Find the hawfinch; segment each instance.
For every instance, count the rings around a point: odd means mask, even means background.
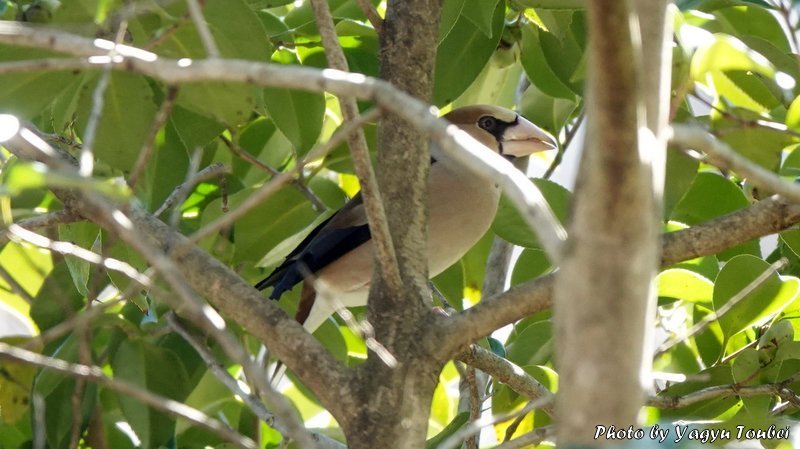
[[[278,299],[286,291],[302,281],[306,275],[312,275],[330,290],[328,297],[335,296],[341,306],[354,307],[366,304],[373,268],[373,247],[361,196],[357,194],[333,215],[315,228],[286,258],[270,275],[254,286],[260,290],[274,286],[269,298]],[[486,182],[450,160],[432,160],[428,182],[428,234],[429,276],[436,276],[461,258],[489,229],[497,209],[500,196],[499,188],[493,182]],[[556,141],[552,136],[513,111],[496,106],[476,105],[453,110],[444,117],[492,150],[510,159],[556,148]],[[296,318],[312,334],[335,310],[335,305],[324,299],[318,299],[314,289],[307,281],[303,287]]]

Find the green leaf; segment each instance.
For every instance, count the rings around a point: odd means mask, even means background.
[[[725,398],[717,398],[699,402],[689,406],[677,409],[662,409],[662,419],[689,419],[693,418],[700,419],[713,419],[725,412],[735,408],[737,411],[741,405],[737,397],[729,397]],[[698,376],[694,376],[695,380],[688,380],[684,382],[674,384],[659,394],[659,396],[684,396],[690,393],[701,390],[708,387],[733,384],[733,378],[730,367],[726,365],[718,365],[700,372]]]
[[[77,222],[75,223],[63,224],[58,227],[59,234],[59,238],[64,241],[72,243],[83,248],[91,250],[99,235],[100,229],[96,224],[88,222]],[[66,256],[65,261],[67,265],[75,286],[79,293],[84,296],[88,296],[89,292],[87,287],[90,271],[90,265],[87,261],[71,256]]]
[[[71,316],[83,307],[85,299],[75,288],[70,274],[66,264],[57,264],[49,274],[36,295],[29,314],[40,330],[44,331],[62,322],[64,317]],[[26,265],[23,261],[22,266]]]
[[[433,101],[435,105],[442,106],[455,100],[472,82],[476,78],[495,50],[500,39],[504,22],[505,3],[499,1],[492,17],[491,38],[487,38],[485,34],[468,19],[464,15],[460,17],[447,36],[438,47],[436,63]]]
[[[264,89],[263,94],[266,107],[271,117],[278,128],[294,146],[300,156],[305,155],[313,146],[319,137],[322,126],[325,109],[325,99],[322,93],[307,92],[282,89]]]
[[[426,441],[426,449],[435,449],[443,442],[467,424],[470,414],[469,412],[461,412],[453,418],[453,420],[440,432],[435,436]]]
[[[793,277],[782,277],[773,272],[763,281],[754,290],[736,303],[732,309],[719,318],[719,323],[724,335],[726,343],[734,335],[748,327],[761,322],[778,312],[797,297],[800,292],[800,279]],[[714,308],[718,311],[733,298],[739,296],[742,291],[765,271],[772,270],[768,263],[756,257],[748,255],[740,255],[729,260],[721,270],[715,281],[713,297]]]
[[[577,100],[572,100],[560,98],[555,98],[545,94],[538,89],[537,86],[532,84],[524,93],[521,100],[520,109],[523,115],[532,121],[553,134],[557,134],[574,114],[578,105]]]
[[[511,286],[517,285],[521,283],[538,277],[550,271],[553,267],[544,250],[537,248],[524,248],[520,254],[514,266],[511,278]]]
[[[510,242],[528,248],[541,248],[537,238],[509,200],[503,197],[500,202],[497,215],[491,227],[497,235]],[[568,213],[571,194],[567,189],[549,180],[535,178],[531,180],[540,191],[558,219],[564,224]]]
[[[699,163],[697,159],[676,151],[669,151],[667,154],[667,160],[663,202],[664,204],[664,218],[669,217],[672,213],[674,208],[689,189],[697,174]]]
[[[286,239],[304,230],[318,215],[305,197],[293,187],[289,186],[276,191],[272,196],[250,211],[237,221],[234,227],[235,251],[234,257],[237,262],[255,263],[274,247]],[[204,225],[222,215],[219,200],[214,200],[203,212],[202,221]],[[228,200],[230,209],[235,209],[252,194],[254,189],[246,189],[230,196]]]
[[[127,171],[131,169],[141,150],[157,110],[150,85],[140,76],[122,72],[112,72],[103,99],[103,104],[93,147],[93,151],[98,159],[116,169]],[[93,109],[93,98],[97,82],[85,83],[78,104],[77,129],[81,138],[85,138],[85,133],[90,113]]]
[[[184,367],[179,358],[172,352],[141,341],[124,340],[111,361],[111,366],[114,372],[114,377],[155,393],[180,402],[186,399],[189,393],[187,386],[189,380]],[[175,418],[153,410],[136,399],[120,393],[117,398],[128,423],[142,442],[142,447],[146,449],[159,447],[173,437],[175,426]]]
[[[57,97],[75,82],[84,76],[79,72],[69,71],[35,71],[31,72],[0,75],[0,112],[12,114],[20,118],[29,120],[41,114],[53,101]],[[59,57],[58,54],[29,48],[13,47],[0,45],[0,61],[19,61],[41,58]]]
[[[439,33],[437,43],[440,44],[449,34],[453,28],[460,16],[463,8],[467,0],[443,0],[441,13]]]
[[[689,189],[673,211],[671,220],[693,225],[698,224],[748,206],[749,202],[739,187],[729,180],[713,172],[701,172],[697,176]],[[750,241],[724,251],[718,255],[723,261],[734,255],[743,253],[756,255],[760,255],[760,249],[756,241]]]
[[[762,7],[756,6],[737,6],[716,9],[713,13],[725,31],[738,37],[749,36],[757,37],[772,44],[785,53],[791,52],[791,46],[784,30],[778,20],[776,15]]]
[[[549,362],[552,356],[553,350],[552,339],[553,335],[552,323],[549,321],[541,321],[532,324],[524,329],[507,347],[508,359],[518,365],[543,365]]]
[[[462,9],[461,14],[463,16],[470,20],[487,38],[492,38],[494,30],[493,23],[494,12],[497,6],[499,0],[485,0],[483,1],[470,3],[470,7]],[[504,1],[500,3],[505,3]]]
[[[531,24],[522,27],[521,61],[529,80],[541,91],[551,97],[568,99],[574,101],[576,94],[568,84],[568,81],[562,81],[562,78],[553,71],[543,51],[539,35],[546,32]]]
[[[712,86],[708,78],[711,74],[732,70],[747,71],[758,73],[767,77],[773,77],[775,73],[774,68],[768,60],[758,53],[749,48],[740,40],[732,36],[723,34],[716,34],[710,44],[698,48],[692,60],[690,71],[693,80]]]
[[[755,384],[758,379],[758,373],[761,368],[758,351],[752,348],[747,348],[734,359],[731,369],[733,378],[737,386],[743,386]]]
[[[561,10],[584,9],[586,8],[586,0],[518,0],[518,3],[528,8]]]
[[[550,68],[560,81],[572,90],[576,95],[583,95],[583,86],[585,75],[586,20],[584,12],[558,12],[553,15],[558,26],[555,32],[540,32],[539,37],[542,53]]]
[[[678,299],[691,302],[711,302],[713,293],[714,284],[708,279],[692,271],[677,268],[663,270],[656,278],[658,296]]]
[[[86,423],[90,414],[94,408],[97,395],[97,385],[92,382],[85,383],[82,397],[78,398],[80,402],[80,416],[74,416],[73,403],[73,398],[76,392],[76,384],[73,378],[51,370],[41,370],[34,380],[33,393],[44,399],[43,410],[37,412],[35,401],[32,413],[43,413],[48,447],[56,449],[65,449],[69,447],[71,433],[74,420],[79,420],[82,426]],[[46,349],[42,354],[58,359],[74,363],[78,362],[78,343],[74,334],[71,334],[60,343],[56,344],[52,351]],[[71,419],[63,419],[67,415]]]

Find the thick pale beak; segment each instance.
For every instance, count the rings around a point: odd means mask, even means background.
[[[537,152],[555,149],[559,148],[555,138],[547,132],[540,128],[521,116],[518,116],[517,123],[505,129],[502,139],[502,151],[503,155],[508,156],[522,157]]]

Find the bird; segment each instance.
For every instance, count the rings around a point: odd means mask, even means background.
[[[254,286],[260,291],[273,286],[270,298],[277,300],[287,291],[303,281],[299,304],[295,318],[311,334],[334,313],[338,305],[349,307],[366,305],[373,268],[373,245],[362,198],[359,192],[327,219],[314,228],[274,271]],[[432,158],[428,178],[428,254],[429,276],[434,277],[458,261],[488,231],[499,205],[500,191],[497,184],[474,175],[454,161]],[[509,159],[526,156],[538,152],[557,148],[557,142],[553,136],[512,110],[492,105],[472,105],[454,109],[442,117],[467,133],[491,150]],[[314,285],[325,285],[329,293],[335,296],[338,304],[333,304],[314,289]],[[321,282],[315,283],[304,281],[309,275]]]

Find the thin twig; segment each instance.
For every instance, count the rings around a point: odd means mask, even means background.
[[[795,131],[784,124],[779,122],[769,120],[757,119],[745,119],[727,110],[720,108],[701,95],[694,93],[693,97],[716,111],[726,118],[736,122],[742,127],[747,128],[761,128],[781,133],[800,138],[800,132]]]
[[[138,400],[154,409],[182,418],[199,426],[242,448],[253,449],[258,449],[258,445],[250,439],[237,433],[229,427],[197,410],[182,403],[156,394],[124,381],[107,377],[100,367],[70,363],[63,360],[45,356],[4,343],[0,341],[0,359],[13,361],[31,365],[65,374],[75,378],[89,380],[99,385]]]
[[[489,151],[467,133],[441,120],[428,104],[405,93],[384,81],[359,74],[349,73],[333,69],[316,69],[250,61],[211,59],[192,61],[191,65],[159,56],[141,49],[98,39],[91,40],[57,30],[36,28],[17,23],[0,23],[0,42],[7,44],[48,49],[78,56],[106,56],[108,47],[114,47],[119,55],[112,60],[115,69],[141,74],[171,84],[213,80],[245,83],[251,85],[310,91],[322,91],[374,101],[381,107],[399,116],[413,126],[428,133],[437,144],[435,156],[449,157],[474,174],[497,183],[520,212],[526,222],[534,227],[541,236],[549,257],[558,265],[562,246],[567,234],[555,217],[538,189],[530,183],[525,175],[512,170],[512,164],[496,153]],[[71,69],[96,69],[96,57],[91,60],[72,60]],[[1,72],[6,63],[0,63]]]
[[[83,144],[81,148],[79,159],[79,173],[81,176],[88,177],[92,175],[94,166],[94,159],[93,148],[100,120],[104,106],[104,96],[110,80],[113,65],[112,61],[116,51],[113,46],[108,52],[108,60],[104,66],[100,77],[92,95],[92,107],[87,122],[83,137]],[[127,27],[127,22],[123,21],[120,26],[116,35],[115,44],[118,45],[122,43]]]
[[[200,5],[198,0],[186,0],[188,7],[188,11],[209,58],[220,58],[220,51],[206,22]]]
[[[169,117],[178,95],[179,90],[177,86],[168,86],[165,96],[151,125],[142,148],[128,178],[128,185],[133,188],[141,175],[142,175],[154,151],[156,137],[159,131],[164,125]]]
[[[174,312],[169,312],[166,317],[170,327],[190,344],[201,357],[212,373],[216,377],[233,393],[241,398],[259,419],[282,433],[286,432],[282,423],[275,415],[269,412],[259,398],[242,388],[237,380],[233,378],[214,356],[206,345],[183,326]],[[319,444],[321,449],[343,449],[344,445],[322,434],[312,432],[311,437]]]
[[[135,268],[129,264],[118,259],[108,258],[69,242],[59,241],[55,241],[34,232],[28,230],[16,224],[11,224],[8,229],[8,234],[14,238],[27,242],[39,247],[45,248],[58,253],[75,257],[93,264],[101,265],[107,269],[121,273],[142,286],[149,287],[152,285],[152,281],[141,273]]]
[[[800,203],[800,185],[784,181],[774,173],[756,164],[733,150],[725,143],[717,139],[701,128],[690,125],[674,124],[671,129],[670,144],[682,148],[691,149],[705,153],[707,162],[722,169],[734,171],[764,192],[773,192],[795,203]]]
[[[346,123],[327,141],[314,147],[305,157],[292,168],[280,174],[272,179],[246,198],[241,205],[227,214],[213,221],[189,236],[187,244],[196,242],[229,226],[292,180],[295,174],[300,172],[310,162],[322,158],[344,141],[349,134],[366,123],[375,119],[381,114],[380,109],[374,108],[363,115],[359,121]],[[179,251],[176,247],[175,251]]]
[[[396,253],[379,187],[376,179],[364,133],[359,127],[355,133],[350,134],[348,138],[353,164],[361,186],[361,191],[378,267],[390,291],[400,292],[402,284]],[[328,63],[331,68],[345,72],[349,72],[349,67],[335,30],[329,6],[326,0],[310,0]],[[339,96],[340,107],[345,122],[357,121],[359,117],[358,107],[355,97]]]
[[[280,172],[276,169],[262,162],[247,151],[243,149],[240,145],[233,140],[221,135],[220,138],[223,142],[230,150],[234,154],[264,172],[274,176],[278,175]],[[299,179],[294,178],[291,182],[311,203],[315,210],[319,212],[326,210],[326,206],[318,196],[303,182]],[[232,134],[235,131],[231,130]]]
[[[220,163],[215,163],[197,172],[190,170],[187,174],[187,180],[176,187],[165,200],[162,204],[153,214],[158,217],[165,212],[169,208],[177,205],[176,210],[180,211],[180,205],[185,200],[188,195],[196,185],[223,174],[230,173],[230,167]]]
[[[722,318],[725,314],[729,312],[738,304],[786,265],[789,262],[784,258],[782,258],[769,266],[767,269],[741,289],[724,304],[716,310],[711,312],[698,322],[685,334],[676,339],[668,341],[661,345],[655,353],[655,358],[669,351],[680,343],[689,339],[700,333],[712,323]]]
[[[553,404],[554,394],[528,374],[520,367],[512,362],[476,345],[471,345],[469,349],[456,356],[455,359],[488,373],[497,380],[505,384],[514,391],[534,401],[542,401],[541,409],[552,417],[554,413]]]
[[[545,179],[550,179],[557,167],[561,164],[564,154],[579,131],[584,118],[584,112],[581,111],[570,128],[566,132],[564,141],[559,148],[551,164],[542,176]]]
[[[375,334],[373,326],[366,320],[360,321],[356,320],[353,314],[339,299],[339,293],[325,282],[317,277],[312,273],[304,265],[300,265],[300,271],[304,278],[304,282],[311,284],[317,295],[316,300],[327,304],[345,323],[354,334],[358,335],[364,340],[366,347],[372,351],[389,367],[395,367],[398,363],[397,358],[383,345],[375,339]]]
[[[184,182],[172,192],[167,200],[171,200],[171,204],[176,205],[172,209],[168,223],[173,227],[176,227],[181,217],[181,205],[184,203],[195,186],[201,182],[198,178],[199,167],[203,152],[201,148],[197,147],[190,157],[186,175]],[[220,164],[215,169],[209,170],[213,174],[204,173],[203,177],[208,177],[212,178],[216,176],[215,170],[221,170],[230,172],[230,168]]]
[[[215,339],[228,356],[242,366],[245,373],[265,396],[270,407],[278,413],[286,424],[289,435],[304,447],[314,448],[316,445],[295,415],[293,410],[285,398],[274,391],[267,381],[266,373],[252,361],[248,352],[226,329],[225,322],[219,314],[199,298],[173,260],[147,238],[134,225],[130,217],[118,207],[92,191],[60,191],[67,206],[79,201],[82,209],[98,223],[108,228],[139,253],[157,270],[174,291],[175,295],[163,295],[164,301],[173,308],[179,309],[196,325]],[[34,133],[24,128],[4,145],[26,159],[38,160],[67,170],[76,170],[70,163],[69,156],[49,146]],[[134,206],[129,205],[129,212],[143,214]],[[79,199],[74,197],[76,193],[81,195]]]
[[[368,0],[356,0],[356,3],[362,11],[379,36],[382,35],[383,21],[374,5]]]
[[[6,270],[7,269],[0,264],[0,279],[4,280],[9,286],[12,292],[27,303],[32,305],[34,303],[35,299],[14,277],[11,273]]]
[[[537,446],[546,440],[551,440],[555,434],[555,429],[551,426],[547,426],[538,428],[531,431],[512,440],[503,443],[494,447],[494,449],[523,449]]]
[[[475,421],[469,423],[454,433],[439,445],[437,449],[454,449],[460,445],[465,439],[480,432],[482,428],[513,419],[521,415],[525,415],[540,408],[544,404],[545,400],[536,400],[530,402],[520,409],[512,412],[501,414],[496,414],[481,418]]]

